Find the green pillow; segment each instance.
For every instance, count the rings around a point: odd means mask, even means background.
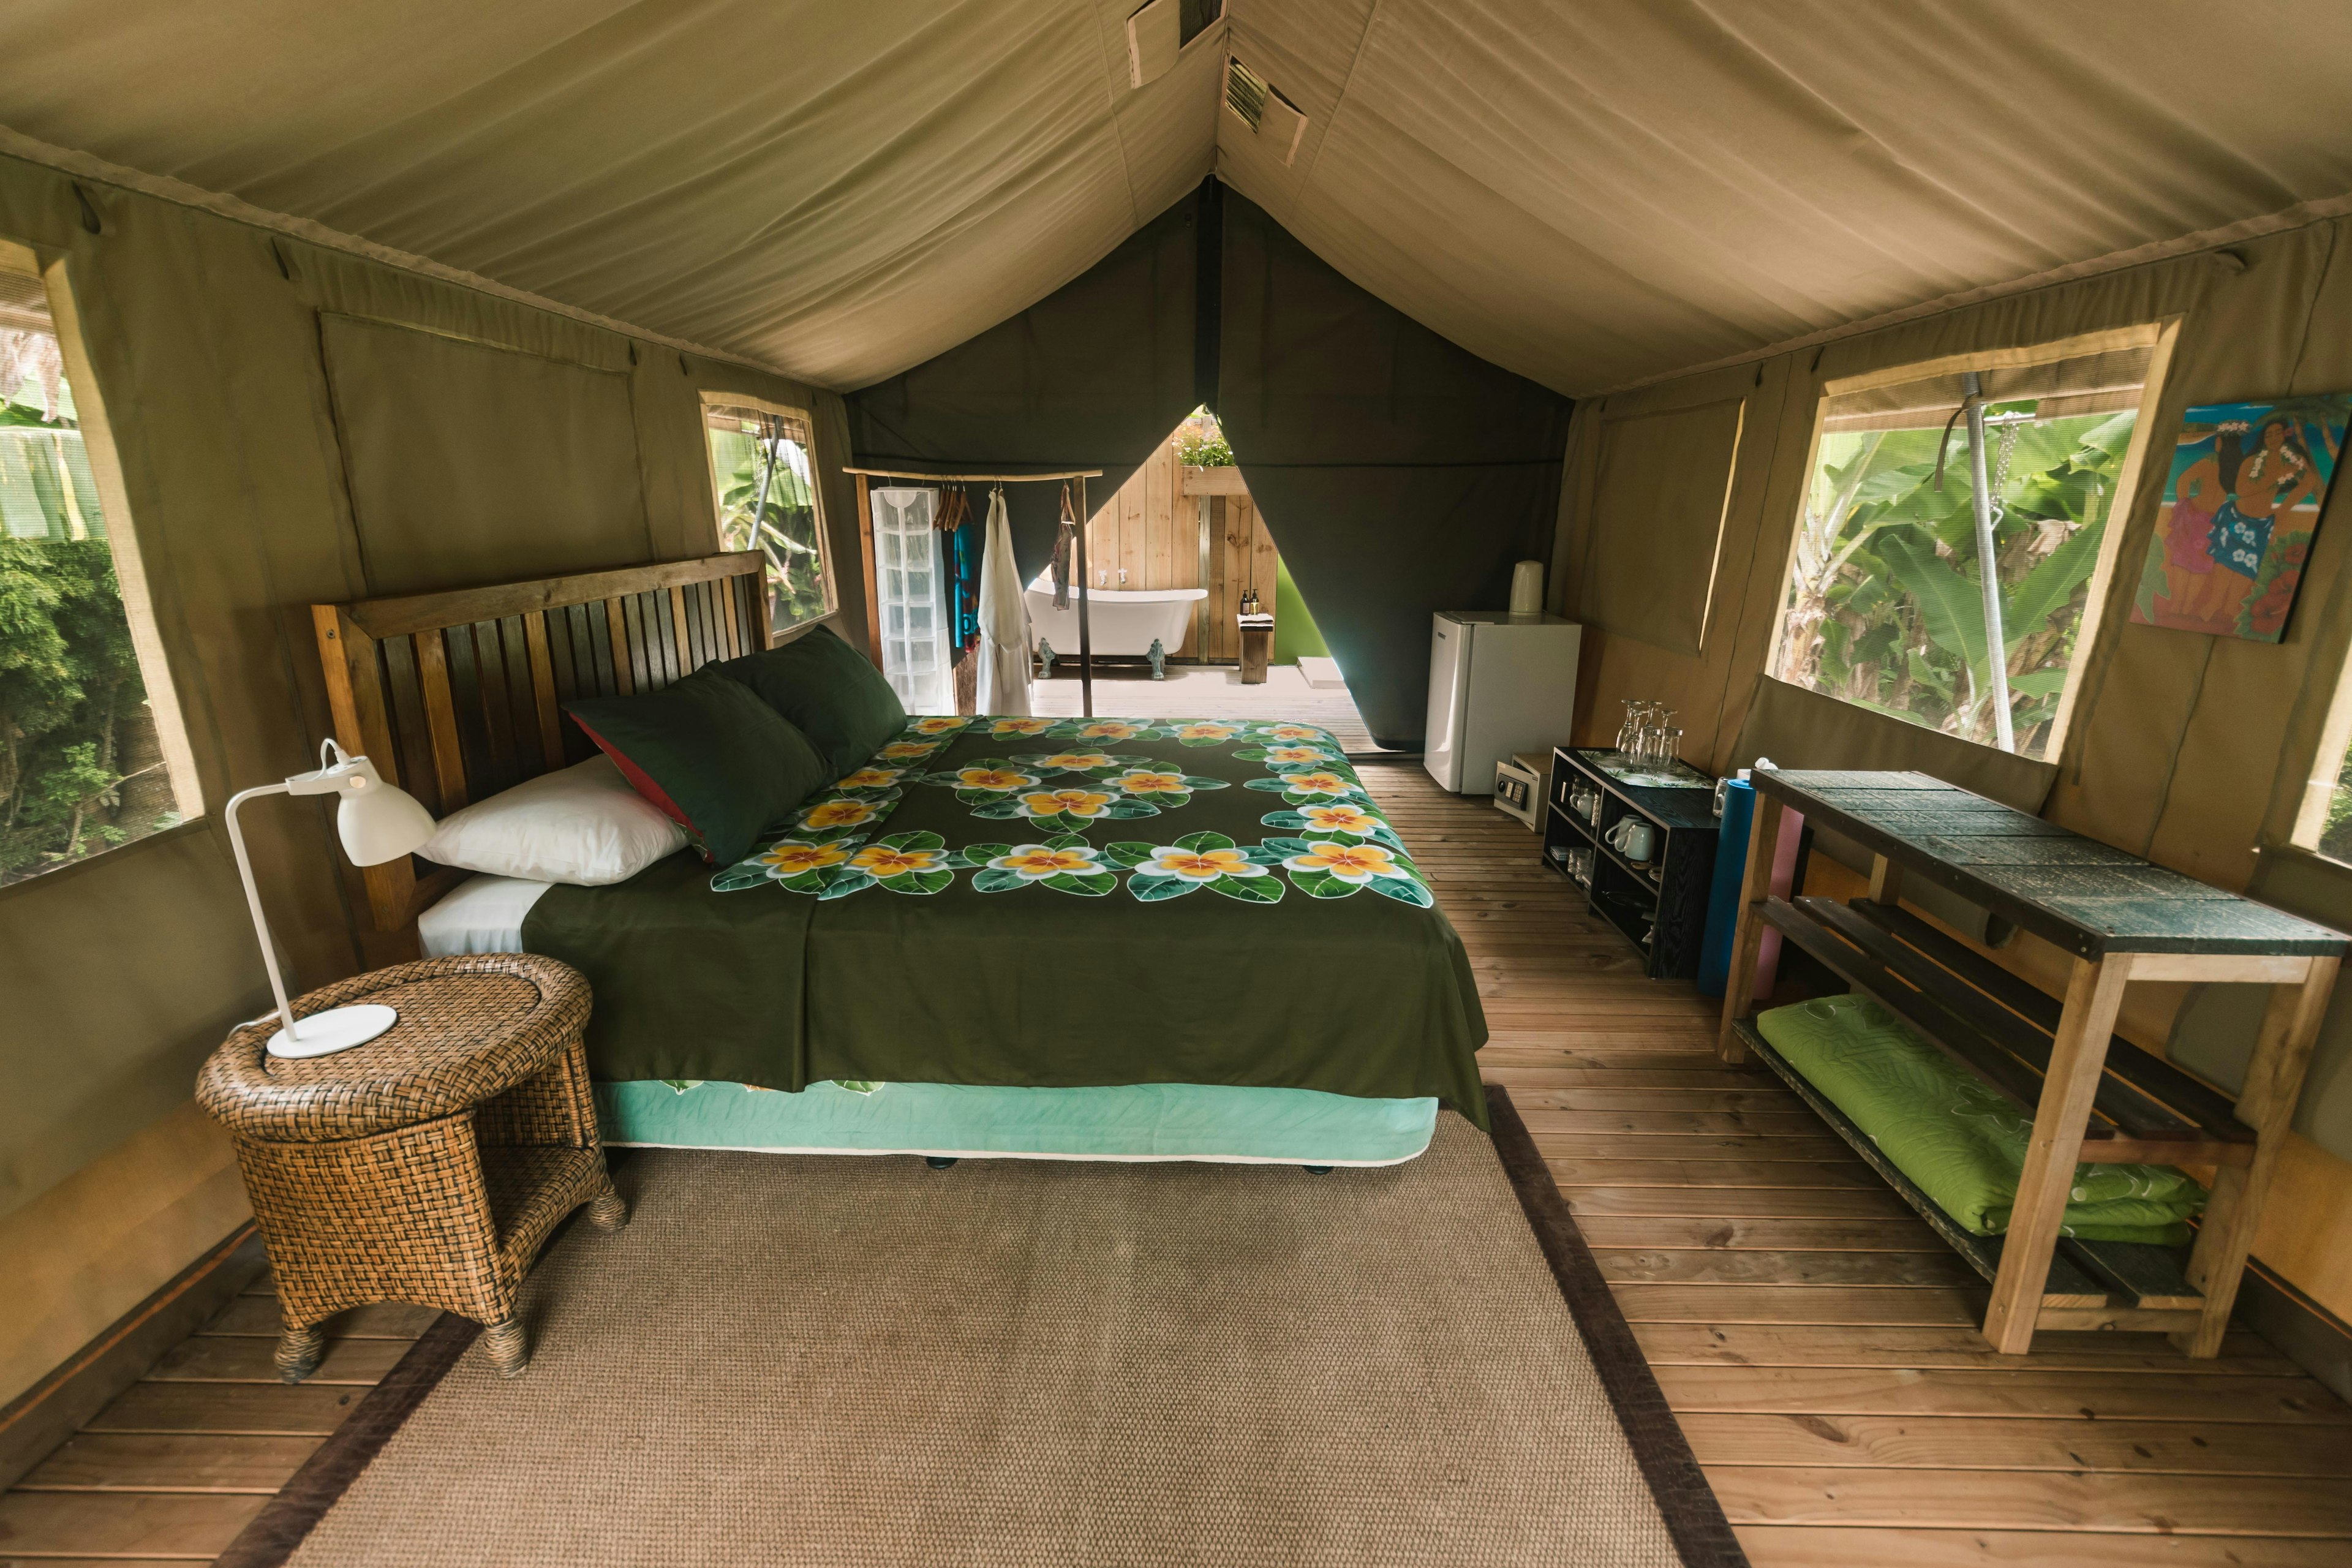
[[[583,699],[565,704],[565,710],[646,799],[683,826],[707,861],[729,866],[749,855],[762,829],[786,819],[805,797],[835,776],[805,736],[740,683],[713,676],[708,668],[664,689],[634,696]]]
[[[856,770],[904,728],[908,715],[895,690],[869,661],[827,627],[821,626],[783,646],[708,667],[755,691],[774,711],[800,730],[829,763],[828,782]]]

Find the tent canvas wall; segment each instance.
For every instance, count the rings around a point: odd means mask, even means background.
[[[1339,275],[1255,205],[1210,180],[1079,278],[1015,317],[919,366],[849,396],[859,462],[933,468],[1102,467],[1108,495],[1195,405],[1215,412],[1276,546],[1308,599],[1375,742],[1399,750],[1417,749],[1425,715],[1428,617],[1436,609],[1500,607],[1514,562],[1549,552],[1568,400],[1461,349]],[[1041,568],[1050,550],[1058,499],[1045,486],[1011,491],[1024,577]]]
[[[1767,756],[1784,766],[1920,768],[2043,815],[2074,830],[2341,929],[2352,926],[2352,868],[2298,847],[2289,838],[2309,777],[2333,774],[2337,759],[2315,752],[2352,641],[2352,531],[2333,516],[2319,529],[2296,616],[2278,646],[2133,626],[2126,611],[2155,522],[2161,484],[2143,484],[2109,525],[2124,531],[2096,645],[2078,655],[2085,685],[2062,752],[2046,763],[2011,757],[1761,675],[1782,600],[1790,544],[1822,387],[1832,380],[1958,353],[2050,342],[2102,329],[2176,321],[2179,331],[2154,426],[2168,445],[2184,407],[2236,397],[2344,390],[2352,374],[2352,220],[2336,218],[2230,246],[2057,285],[1583,402],[1576,412],[1560,506],[1555,607],[1591,621],[1580,676],[1580,741],[1604,743],[1623,698],[1658,698],[1681,711],[1688,755],[1722,771]],[[1732,404],[1745,411],[1717,549],[1674,575],[1652,628],[1620,618],[1622,559],[1591,536],[1604,480],[1603,434],[1612,421]],[[2338,998],[2305,1086],[2292,1146],[2254,1255],[2339,1314],[2352,1313],[2352,1250],[2340,1217],[2352,1210],[2352,1004]],[[2157,987],[2124,1030],[2226,1085],[2236,1084],[2253,1038],[2245,987]],[[1720,421],[1661,421],[1671,434],[1653,461],[1691,468],[1723,461]],[[2001,959],[2063,990],[2063,968],[2053,950],[2021,936]],[[1707,627],[1694,647],[1685,628]]]
[[[812,412],[822,448],[847,448],[841,398],[801,381],[682,351],[256,229],[200,210],[0,158],[0,235],[65,264],[93,368],[111,414],[134,533],[208,816],[0,892],[0,1247],[18,1285],[0,1305],[0,1393],[13,1395],[237,1225],[246,1203],[223,1137],[188,1099],[196,1065],[233,1023],[267,1009],[268,995],[217,807],[234,790],[314,766],[318,739],[331,732],[308,605],[709,552],[719,546],[700,393],[746,394]],[[306,988],[398,954],[353,921],[330,816],[291,805],[247,814],[245,829],[290,975]],[[864,636],[854,500],[845,479],[820,472],[846,634]]]

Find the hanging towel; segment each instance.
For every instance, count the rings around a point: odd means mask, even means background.
[[[982,655],[977,706],[982,714],[1025,716],[1032,714],[1028,646],[1030,628],[1024,593],[1014,558],[1008,515],[1002,488],[992,493],[980,578],[980,612]]]
[[[959,658],[979,640],[979,591],[982,529],[970,509],[968,495],[961,488],[941,489],[933,526],[941,532],[950,631],[950,649]]]

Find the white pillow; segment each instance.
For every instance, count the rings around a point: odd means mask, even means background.
[[[609,757],[601,754],[578,764],[532,779],[447,816],[418,854],[441,865],[530,880],[597,886],[624,881],[687,845],[686,830],[637,794]]]

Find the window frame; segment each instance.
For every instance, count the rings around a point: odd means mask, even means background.
[[[117,587],[178,822],[1,887],[0,898],[58,883],[61,876],[107,860],[111,857],[211,827],[176,670],[164,645],[104,392],[88,350],[68,259],[54,251],[0,236],[0,271],[39,280],[55,331],[86,457],[98,495]]]
[[[702,472],[710,488],[713,549],[724,551],[724,508],[710,450],[710,410],[730,407],[748,408],[798,421],[809,434],[810,487],[826,603],[824,612],[784,626],[774,624],[772,614],[768,646],[779,646],[818,626],[839,618],[842,601],[831,531],[823,493],[816,441],[816,422],[810,409],[749,394],[703,388],[698,391],[698,414],[701,442]],[[762,592],[774,592],[763,567],[761,574]]]
[[[2065,752],[2084,685],[2083,675],[2106,621],[2124,541],[2138,507],[2141,475],[2164,394],[2182,319],[2178,314],[2149,322],[2083,333],[2026,345],[1947,354],[1819,382],[1805,458],[1788,524],[1788,540],[1771,598],[1772,629],[1763,668],[1767,674],[1780,668],[1789,631],[1788,602],[1791,575],[1796,569],[1802,513],[1818,468],[1829,403],[1838,396],[1971,370],[1981,371],[2037,365],[2103,353],[2146,347],[2150,353],[2132,437],[2120,469],[2075,639],[2076,661],[2071,665],[2047,742],[2039,762],[2055,764]],[[1999,752],[1998,746],[1954,734],[1947,737]],[[1833,694],[1813,693],[1866,712],[1872,710]]]

